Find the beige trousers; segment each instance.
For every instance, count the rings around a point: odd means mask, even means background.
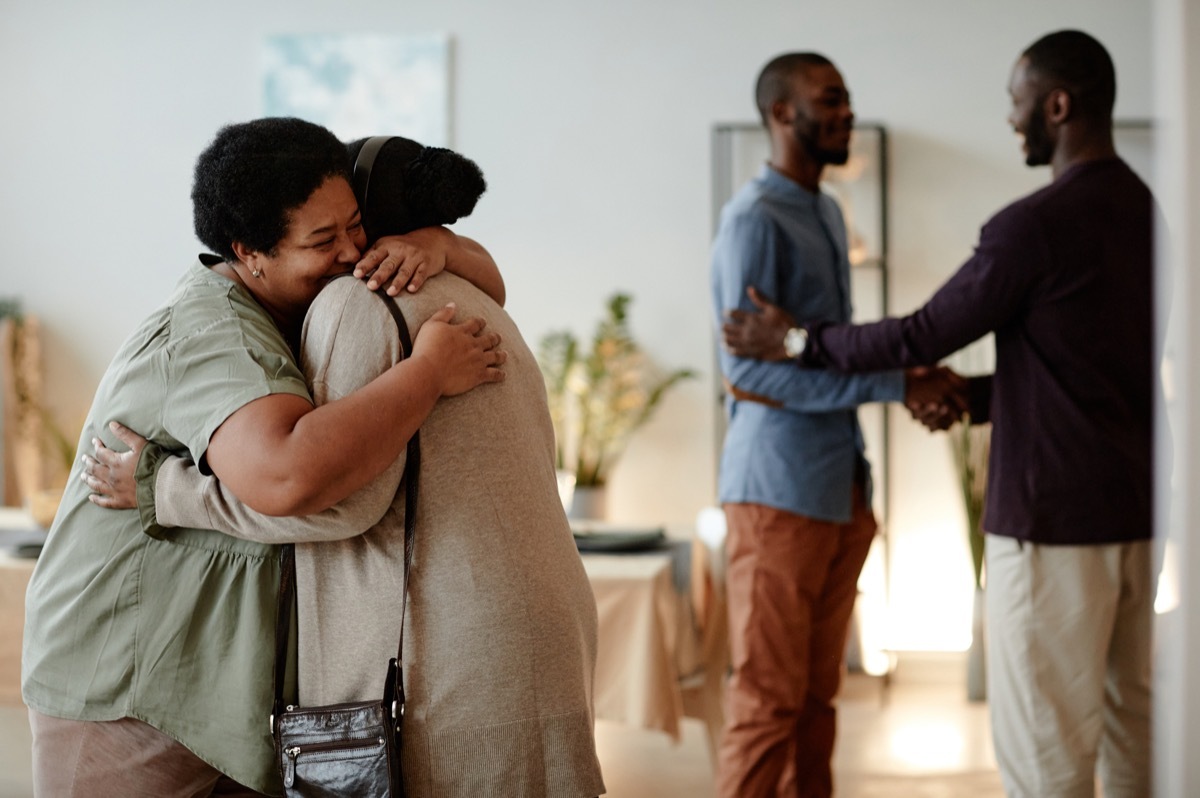
[[[202,760],[181,744],[145,723],[129,718],[113,721],[80,721],[55,718],[29,710],[33,740],[33,780],[35,797],[40,798],[200,798],[210,796],[226,796],[240,798],[260,798],[260,794],[230,779]]]
[[[1012,798],[1093,798],[1097,773],[1103,785],[1105,798],[1145,798],[1150,795],[1151,663],[1154,588],[1151,542],[1087,546],[1056,546],[1021,543],[1010,537],[986,536],[988,660],[988,691],[996,756],[1007,794]]]

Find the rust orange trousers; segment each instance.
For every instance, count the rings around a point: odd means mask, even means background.
[[[860,488],[855,487],[853,516],[848,524],[823,521],[756,504],[725,504],[727,520],[727,579],[732,672],[727,694],[727,717],[718,754],[717,793],[720,798],[822,798],[833,795],[831,761],[836,730],[835,698],[841,682],[847,633],[857,591],[857,581],[876,531],[876,522]]]

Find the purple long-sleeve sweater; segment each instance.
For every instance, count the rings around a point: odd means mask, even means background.
[[[971,419],[991,421],[993,426],[984,527],[987,532],[1045,544],[1101,544],[1147,539],[1152,535],[1152,412],[1155,380],[1153,333],[1153,199],[1147,186],[1117,157],[1074,165],[1046,187],[1007,206],[984,225],[975,254],[916,313],[865,325],[840,324],[814,328],[810,358],[845,372],[931,364],[991,331],[996,335],[995,375],[971,380]]]

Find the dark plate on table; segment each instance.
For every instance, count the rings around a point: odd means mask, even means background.
[[[571,525],[573,535],[578,551],[586,553],[615,553],[644,551],[658,549],[666,542],[665,531],[661,528],[653,528],[642,526],[624,526],[592,521],[582,521],[572,520]]]
[[[40,555],[46,536],[46,532],[38,527],[31,527],[27,528],[0,528],[0,550],[12,557],[31,559],[35,559]]]

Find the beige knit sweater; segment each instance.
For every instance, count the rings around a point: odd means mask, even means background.
[[[457,302],[460,316],[480,316],[504,339],[506,380],[441,400],[421,428],[421,467],[414,556],[404,641],[406,705],[403,749],[406,789],[415,798],[498,796],[594,796],[605,792],[593,743],[592,684],[596,652],[596,609],[558,497],[553,462],[553,437],[542,378],[533,356],[510,317],[487,296],[454,275],[443,274],[397,301],[414,336],[422,322],[449,301]],[[396,654],[402,589],[404,494],[399,487],[404,457],[373,483],[328,512],[302,518],[272,518],[252,512],[186,461],[168,460],[158,474],[156,504],[160,524],[207,527],[262,542],[295,541],[299,622],[299,685],[301,706],[360,700],[381,695],[387,660]],[[333,281],[316,300],[306,319],[302,361],[317,403],[332,401],[366,384],[401,357],[394,322],[383,301],[356,279]]]

